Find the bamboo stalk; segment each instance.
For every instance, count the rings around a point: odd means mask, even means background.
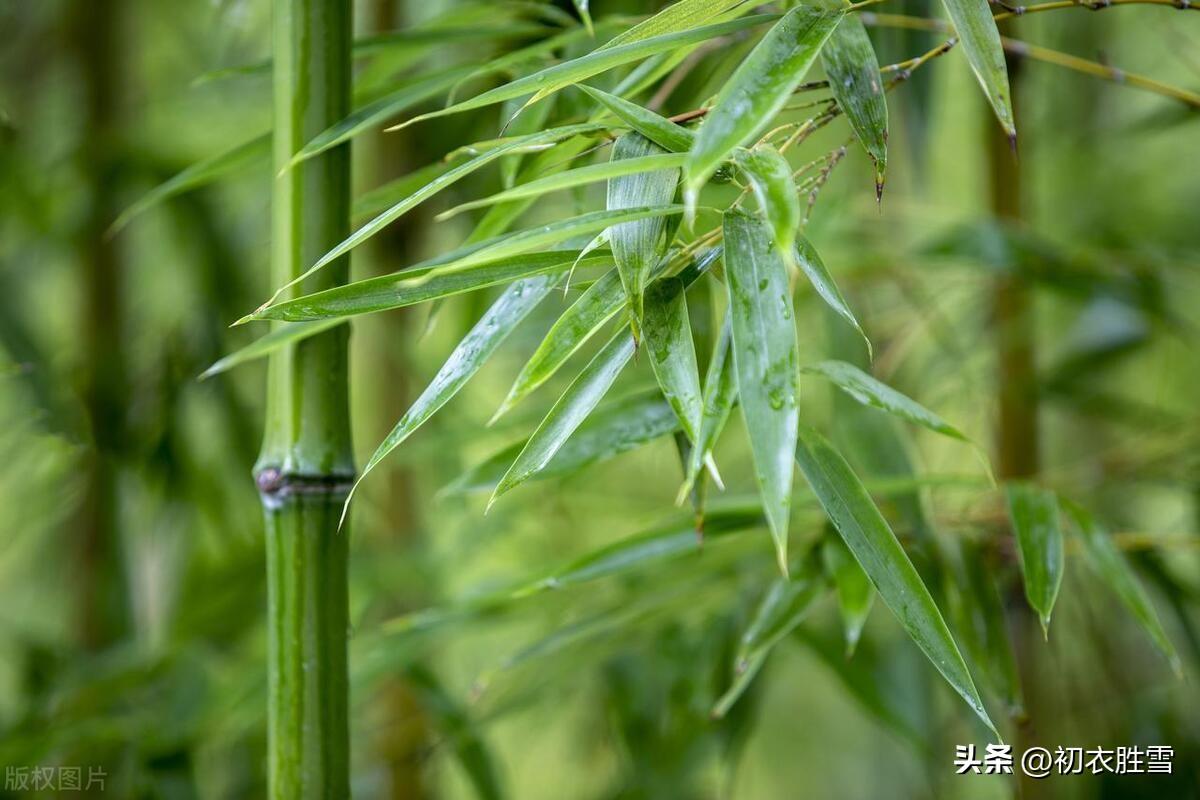
[[[265,514],[268,585],[269,703],[268,713],[270,797],[276,798],[340,798],[349,797],[349,743],[347,705],[347,530],[338,531],[339,514],[354,473],[349,421],[347,382],[347,329],[343,326],[304,341],[272,357],[268,372],[267,417],[263,445],[254,471]],[[285,285],[349,233],[349,148],[344,144],[291,169],[286,168],[293,154],[309,139],[346,115],[350,106],[350,55],[353,13],[350,0],[273,0],[274,165],[271,271],[273,286]],[[318,291],[346,281],[349,259],[342,259],[295,288],[301,293]]]

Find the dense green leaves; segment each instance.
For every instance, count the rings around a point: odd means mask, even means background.
[[[490,499],[489,506],[501,495],[519,485],[544,468],[600,401],[633,355],[635,343],[626,330],[618,332],[584,369],[550,411],[500,481]]]
[[[524,319],[561,279],[559,274],[535,276],[515,282],[507,288],[451,353],[430,383],[371,456],[355,484],[355,489],[371,470],[456,394],[487,360],[520,322]],[[346,507],[351,502],[347,496]]]
[[[889,607],[917,645],[954,689],[989,728],[995,730],[960,653],[940,612],[909,558],[863,485],[843,458],[823,436],[807,426],[801,425],[796,458],[811,488],[837,530],[874,585],[884,603]]]
[[[724,216],[725,264],[732,329],[734,363],[739,395],[765,511],[774,538],[780,567],[786,573],[787,538],[798,414],[799,381],[798,348],[787,268],[772,243],[769,228],[759,219],[733,209]]]
[[[887,160],[888,114],[884,89],[875,52],[862,21],[855,15],[847,15],[833,32],[822,51],[822,61],[831,91],[859,141],[875,163],[877,196],[882,192]]]
[[[639,334],[643,308],[643,293],[651,273],[665,254],[669,245],[668,220],[662,215],[614,225],[609,231],[609,239],[619,274],[627,296],[636,338]],[[674,197],[679,173],[679,169],[666,169],[650,172],[638,172],[611,178],[608,183],[607,208],[612,211],[634,208],[650,208],[667,207]],[[662,148],[634,131],[620,136],[613,147],[612,162],[664,154]]]
[[[968,60],[1000,124],[1010,138],[1015,140],[1016,134],[1008,75],[1002,43],[988,0],[942,0],[952,21]]]
[[[801,222],[801,210],[800,201],[788,162],[775,148],[764,144],[740,155],[736,162],[748,179],[763,215],[771,226],[774,243],[784,260],[790,264],[795,260],[794,245]]]
[[[1101,579],[1118,597],[1168,660],[1176,673],[1181,673],[1182,667],[1178,656],[1154,608],[1128,562],[1117,547],[1110,534],[1101,527],[1090,513],[1075,503],[1064,500],[1063,507],[1075,525],[1084,546],[1083,553],[1089,565]]]
[[[697,362],[683,283],[679,276],[658,280],[647,293],[643,321],[644,344],[654,373],[664,396],[677,415],[688,439],[694,442],[700,429],[702,406],[702,399]]]
[[[1026,483],[1013,483],[1006,486],[1009,513],[1016,540],[1027,600],[1039,617],[1043,630],[1047,634],[1052,611],[1060,588],[1064,570],[1064,549],[1057,499],[1054,493]]]
[[[817,57],[822,46],[842,16],[841,11],[825,11],[798,5],[777,22],[727,81],[697,136],[685,168],[686,189],[692,194],[696,193],[734,148],[743,144],[767,126],[772,118],[780,111]]]
[[[861,404],[878,408],[905,420],[946,436],[963,441],[968,441],[964,435],[937,415],[915,401],[847,362],[830,360],[802,367],[802,372],[819,375],[826,378]]]

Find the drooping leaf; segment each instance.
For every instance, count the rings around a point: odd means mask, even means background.
[[[850,324],[859,333],[866,345],[869,356],[872,352],[872,345],[821,259],[815,248],[803,235],[797,234],[796,243],[796,262],[822,300],[839,316]]]
[[[541,301],[562,278],[558,273],[522,279],[511,284],[460,342],[430,383],[375,451],[360,474],[344,504],[348,508],[354,491],[379,462],[395,449],[457,393],[488,359],[513,330]]]
[[[905,395],[849,363],[842,361],[829,360],[801,367],[803,373],[819,375],[827,379],[859,403],[883,410],[902,419],[948,437],[967,442],[971,440],[936,414]]]
[[[113,235],[121,230],[134,218],[149,209],[168,199],[208,184],[239,171],[252,164],[259,162],[269,163],[272,136],[269,132],[193,164],[148,192],[121,213],[111,226],[108,233]]]
[[[664,256],[669,245],[668,220],[664,215],[613,225],[609,232],[609,240],[629,306],[635,337],[638,338],[643,312],[643,294],[651,273]],[[607,207],[610,211],[632,208],[667,208],[674,197],[680,171],[676,168],[629,174],[608,180]],[[663,154],[664,150],[635,131],[619,136],[613,147],[611,162]]]
[[[708,366],[703,392],[703,403],[700,432],[691,451],[683,489],[684,493],[690,491],[706,460],[711,458],[712,451],[736,402],[737,394],[737,380],[733,362],[731,317],[727,313]]]
[[[1019,716],[1023,711],[1024,703],[1022,689],[1006,621],[1003,603],[995,577],[995,570],[985,559],[986,555],[978,544],[964,539],[959,546],[960,557],[955,581],[947,581],[955,611],[956,629],[963,638],[964,648],[977,667],[981,668],[986,682],[1005,702],[1011,716]]]
[[[796,459],[815,495],[833,524],[874,585],[884,603],[888,606],[917,645],[954,689],[989,728],[995,730],[960,653],[940,612],[909,558],[863,485],[843,458],[824,437],[806,425],[800,425]]]
[[[830,535],[823,540],[821,552],[824,567],[835,587],[839,609],[843,624],[847,659],[854,654],[864,626],[873,604],[875,592],[866,574],[851,554],[843,540],[836,535]]]
[[[579,427],[541,470],[529,476],[526,480],[539,480],[561,477],[575,473],[595,463],[605,461],[677,430],[679,426],[678,419],[657,389],[647,392],[640,392],[599,406]],[[527,440],[507,447],[461,475],[443,489],[446,494],[493,491],[510,466],[527,444]]]
[[[580,83],[578,88],[605,107],[636,132],[663,148],[674,153],[687,153],[694,141],[695,135],[692,131],[643,107],[617,96]]]
[[[675,412],[689,441],[695,441],[699,431],[702,409],[702,400],[697,363],[683,282],[679,277],[668,277],[655,282],[646,294],[643,322],[643,335],[651,366],[663,394]]]
[[[537,349],[522,369],[491,421],[495,421],[550,378],[587,340],[621,309],[625,297],[615,267],[590,286],[554,323]]]
[[[798,417],[799,379],[797,338],[786,266],[773,246],[769,229],[762,220],[732,209],[724,214],[725,270],[729,295],[734,364],[740,402],[749,436],[756,476],[774,541],[781,570],[786,573],[787,539]]]
[[[669,5],[653,16],[615,36],[600,49],[607,49],[663,35],[689,30],[708,22],[719,15],[743,3],[745,0],[680,0]]]
[[[864,25],[858,16],[851,14],[840,22],[822,50],[822,61],[831,91],[859,141],[875,164],[877,197],[881,195],[887,164],[888,114],[883,84],[875,52]]]
[[[821,48],[843,15],[842,11],[825,11],[802,5],[794,8],[776,23],[727,81],[695,139],[685,170],[687,190],[694,195],[736,147],[742,145],[764,129],[785,104],[819,54]]]
[[[461,204],[439,215],[439,219],[446,219],[468,210],[514,200],[540,197],[545,194],[614,178],[667,169],[677,169],[683,164],[684,154],[661,153],[641,157],[584,166],[516,185],[511,188],[485,198]]]
[[[398,308],[489,287],[532,276],[567,271],[577,259],[577,251],[564,251],[529,254],[501,259],[463,271],[433,275],[440,265],[418,266],[392,274],[364,280],[297,298],[270,306],[256,313],[252,318],[297,321],[337,318]],[[611,264],[611,258],[604,255],[584,258],[579,265],[588,268]]]
[[[801,219],[801,207],[791,168],[785,158],[773,147],[765,144],[748,151],[743,151],[736,160],[749,182],[763,215],[771,226],[774,244],[786,262],[792,263],[795,257],[794,246]]]
[[[406,82],[398,89],[353,111],[343,119],[311,139],[293,156],[290,163],[291,167],[322,153],[368,130],[372,130],[406,110],[449,89],[471,71],[472,67],[455,67],[421,79]]]
[[[960,40],[966,56],[999,122],[1009,138],[1015,141],[1016,133],[1008,75],[1002,43],[988,0],[942,0]]]
[[[549,67],[443,109],[417,116],[397,127],[403,127],[417,122],[499,103],[511,98],[532,94],[535,100],[613,68],[657,54],[695,45],[707,40],[750,28],[774,19],[776,15],[757,15],[679,32],[661,35],[623,45],[592,52],[584,56]]]
[[[600,401],[633,355],[635,343],[627,331],[620,330],[590,362],[549,412],[498,484],[489,501],[489,506],[504,493],[519,485],[544,468]]]
[[[317,321],[291,323],[280,326],[242,348],[220,359],[205,370],[198,378],[203,380],[226,371],[238,365],[264,357],[285,346],[315,335],[345,322],[339,319],[326,319]]]
[[[1064,570],[1064,548],[1057,499],[1054,493],[1023,482],[1007,484],[1006,491],[1010,518],[1015,536],[1027,599],[1032,609],[1038,614],[1044,634],[1048,635],[1048,627],[1055,602],[1060,588]]]
[[[776,578],[758,605],[750,622],[739,641],[733,668],[733,680],[730,686],[714,705],[712,717],[723,718],[746,690],[765,662],[772,649],[798,626],[808,614],[823,587],[819,573],[807,565],[793,578]]]
[[[1112,538],[1082,506],[1068,500],[1062,500],[1062,505],[1074,523],[1084,546],[1084,555],[1089,565],[1101,579],[1119,598],[1167,659],[1176,673],[1181,674],[1182,667],[1175,649],[1162,625],[1155,609],[1127,560],[1116,546]]]

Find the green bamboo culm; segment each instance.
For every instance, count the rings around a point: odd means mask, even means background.
[[[268,371],[266,427],[255,476],[264,508],[268,573],[269,737],[269,788],[271,798],[344,798],[349,796],[349,744],[347,702],[347,529],[337,530],[341,507],[354,476],[347,391],[347,330],[344,326],[302,341],[272,356]],[[350,106],[351,0],[273,0],[273,76],[274,110],[271,280],[274,287],[286,285],[349,233],[350,149],[344,144],[289,169],[291,158],[308,140],[345,116]],[[349,264],[346,257],[294,288],[301,295],[346,282]]]

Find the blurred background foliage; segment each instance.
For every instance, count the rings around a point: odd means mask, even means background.
[[[1003,686],[949,615],[1007,740],[1019,744],[1174,746],[1174,776],[1083,776],[1022,785],[998,776],[953,776],[953,745],[987,738],[886,611],[875,611],[848,659],[833,596],[825,591],[723,720],[709,714],[728,686],[737,639],[777,571],[767,535],[721,532],[718,514],[703,548],[508,602],[474,602],[637,533],[692,530],[688,512],[670,510],[681,473],[671,437],[568,476],[528,484],[483,515],[486,494],[440,490],[528,432],[566,380],[490,428],[484,425],[560,304],[553,297],[448,407],[374,472],[356,499],[351,572],[354,788],[359,797],[682,798],[867,797],[1195,797],[1200,783],[1200,618],[1200,431],[1196,315],[1200,294],[1198,114],[1168,99],[1029,60],[1019,67],[1020,160],[1002,163],[1021,177],[1019,214],[996,205],[994,123],[959,52],[951,52],[890,94],[892,160],[881,214],[875,207],[870,163],[855,145],[823,191],[808,229],[876,346],[871,370],[997,453],[996,282],[1015,277],[1033,297],[1037,479],[1087,507],[1117,534],[1182,658],[1181,679],[1069,541],[1067,574],[1048,642],[1023,599],[1002,498],[970,449],[842,403],[820,382],[805,380],[804,415],[828,421],[932,585],[927,549],[940,540],[982,550],[983,574],[944,576],[939,603],[991,581],[1013,643],[1025,714],[1006,718]],[[261,428],[262,362],[201,382],[199,372],[255,335],[228,325],[267,298],[268,165],[252,158],[228,178],[169,200],[113,236],[105,233],[122,208],[185,167],[268,130],[270,84],[264,73],[207,75],[267,56],[269,8],[256,0],[0,2],[0,634],[0,765],[103,765],[114,797],[250,797],[264,795],[264,573],[258,501],[249,476]],[[369,455],[490,300],[478,294],[354,321],[351,380],[357,453]],[[1200,27],[1193,15],[1152,7],[1030,15],[1006,33],[1185,87],[1200,87]],[[513,26],[497,36],[412,49],[368,73],[474,64],[571,23],[536,3],[360,0],[356,17],[363,36],[434,21]],[[356,196],[500,129],[495,107],[355,140]],[[458,244],[472,231],[468,214],[434,223],[436,212],[500,189],[501,175],[485,169],[419,208],[354,257],[355,276],[388,272]],[[807,287],[797,297],[803,359],[866,360]],[[753,477],[741,435],[726,435],[718,455],[728,487],[717,509],[753,498]],[[663,102],[667,112],[687,111],[715,90],[705,65],[746,52],[737,44],[698,65]],[[871,28],[881,64],[914,57],[940,41],[927,32]],[[548,220],[604,196],[602,185],[532,207],[527,221]],[[826,529],[816,505],[799,500],[793,543],[820,542]],[[812,141],[810,157],[839,146],[850,134],[840,121]],[[596,2],[592,16],[647,13],[656,3]],[[612,397],[654,385],[644,362],[623,378]],[[880,10],[935,13],[925,0],[899,0]]]

